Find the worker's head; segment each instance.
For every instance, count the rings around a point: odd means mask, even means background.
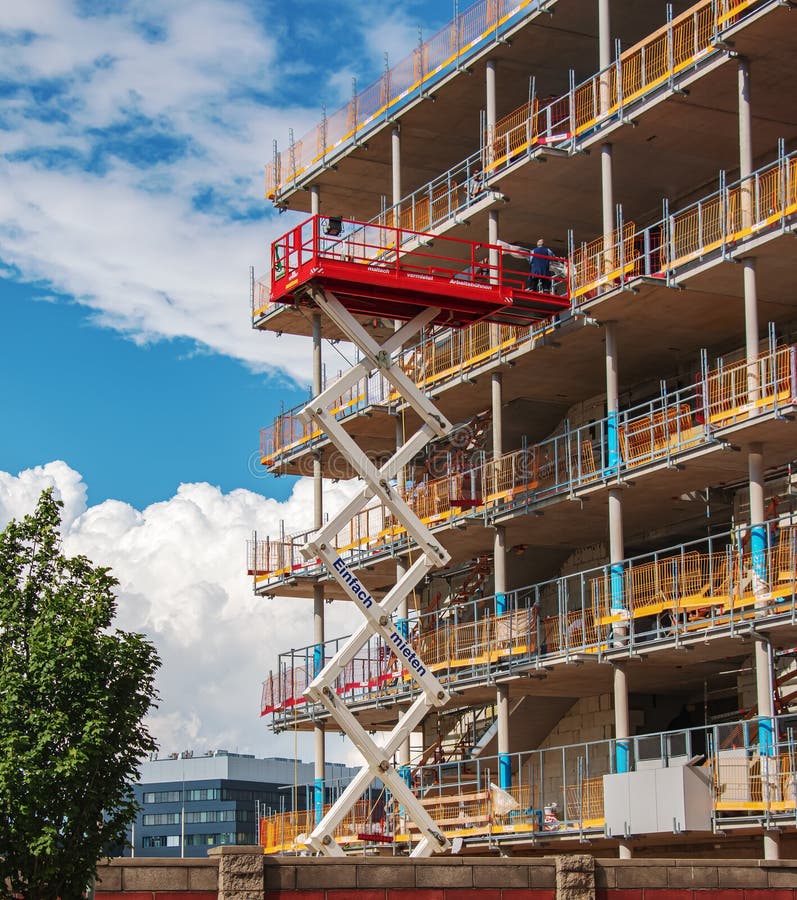
[[[540,238],[537,242],[537,247],[541,247],[544,246],[544,239]]]

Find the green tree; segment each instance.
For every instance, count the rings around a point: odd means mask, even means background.
[[[137,778],[139,761],[156,746],[142,720],[156,701],[154,678],[160,662],[154,647],[143,636],[114,629],[116,580],[107,568],[96,566],[83,556],[68,558],[62,552],[59,529],[62,503],[45,490],[33,514],[9,524],[0,535],[0,897],[23,896],[29,900],[70,900],[80,897],[109,846],[123,842],[127,824],[135,817],[136,805],[130,785]]]

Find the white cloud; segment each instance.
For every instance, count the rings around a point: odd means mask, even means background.
[[[0,79],[22,86],[4,102],[0,146],[0,254],[5,267],[15,267],[22,279],[42,281],[94,310],[98,323],[124,331],[140,341],[183,336],[261,369],[282,368],[304,381],[297,340],[253,334],[249,322],[248,267],[266,271],[268,242],[291,225],[291,216],[251,221],[248,210],[268,207],[263,195],[263,164],[271,154],[271,136],[293,124],[299,134],[317,118],[316,111],[269,107],[261,100],[277,73],[275,40],[263,30],[246,4],[219,0],[130,3],[121,12],[100,16],[79,17],[68,0],[38,0],[32,3],[1,5],[0,32],[36,35],[4,47],[0,62]],[[139,135],[126,127],[151,120],[166,140],[163,158],[149,159],[146,168],[136,164]],[[146,39],[139,23],[152,19],[163,32],[159,40]],[[218,199],[203,212],[195,208],[196,197],[209,190]],[[27,92],[29,85],[48,85],[54,96],[44,99]],[[181,151],[172,159],[167,153],[170,141],[178,141]],[[62,115],[40,115],[48,104]],[[102,131],[121,127],[119,134]]]
[[[63,530],[65,551],[71,555],[81,553],[112,569],[119,581],[117,625],[148,634],[164,660],[158,679],[161,702],[150,723],[163,752],[224,747],[264,755],[293,753],[293,735],[274,737],[259,718],[260,686],[280,651],[312,644],[312,609],[310,600],[290,598],[263,599],[253,596],[251,579],[245,573],[245,542],[256,528],[262,534],[278,534],[281,519],[289,533],[308,526],[312,507],[312,483],[301,480],[284,503],[240,489],[227,494],[206,483],[181,485],[175,496],[139,511],[114,499],[86,508],[86,487],[80,475],[60,460],[14,475],[0,472],[0,527],[32,510],[42,488],[53,487],[65,503]],[[358,616],[348,603],[326,605],[328,637],[349,633]],[[332,512],[348,498],[354,486],[339,484],[325,492],[325,503]],[[341,762],[349,750],[333,741],[328,758]],[[299,736],[299,754],[311,759],[311,741]]]

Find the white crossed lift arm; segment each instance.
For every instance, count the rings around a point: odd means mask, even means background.
[[[424,663],[420,655],[390,616],[432,567],[444,566],[451,557],[390,484],[402,469],[429,441],[445,436],[453,428],[415,383],[393,362],[395,354],[439,313],[438,308],[425,309],[379,345],[333,294],[311,284],[307,293],[327,316],[362,352],[364,359],[346,372],[307,405],[300,415],[304,423],[314,422],[346,457],[364,483],[358,494],[301,549],[306,559],[321,558],[331,574],[364,615],[365,622],[313,680],[304,693],[308,699],[321,704],[363,755],[366,764],[303,843],[323,855],[344,855],[333,833],[375,777],[385,784],[423,835],[411,855],[418,857],[448,850],[449,843],[390,760],[432,707],[444,706],[450,695]],[[382,748],[373,741],[334,689],[335,681],[372,635],[379,635],[420,688],[420,694],[398,720]],[[422,553],[380,602],[375,600],[334,549],[333,537],[374,497],[378,497],[404,527]],[[346,389],[378,370],[422,419],[420,428],[378,469],[330,413],[330,408]]]

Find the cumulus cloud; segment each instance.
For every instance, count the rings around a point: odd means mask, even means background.
[[[262,599],[253,596],[251,579],[246,575],[245,543],[254,530],[275,535],[282,520],[288,533],[308,527],[312,508],[312,482],[300,480],[287,500],[279,502],[242,489],[225,494],[209,483],[183,484],[173,497],[140,510],[113,499],[87,508],[86,487],[80,474],[60,460],[14,475],[0,471],[0,527],[32,510],[41,490],[52,486],[65,504],[63,523],[64,548],[69,555],[82,554],[111,568],[119,582],[117,626],[146,633],[156,645],[164,663],[157,679],[161,702],[150,723],[163,751],[225,747],[265,755],[285,755],[294,752],[293,735],[274,737],[259,718],[260,685],[279,652],[312,643],[311,601],[289,598]],[[346,634],[357,619],[349,604],[336,603],[326,606],[329,636]],[[324,499],[332,511],[350,498],[354,484],[331,486]],[[300,755],[311,759],[311,744],[302,735],[297,744]],[[342,760],[350,751],[332,742],[330,759]]]
[[[263,198],[262,164],[270,154],[271,137],[290,121],[301,133],[317,115],[301,108],[265,102],[277,72],[275,40],[261,25],[248,4],[221,0],[153,2],[137,0],[97,15],[82,15],[69,0],[38,0],[34,3],[4,4],[0,10],[0,81],[4,82],[0,122],[0,252],[3,268],[21,279],[43,283],[92,309],[99,324],[119,329],[140,341],[186,336],[215,351],[246,361],[257,369],[281,368],[302,379],[294,339],[266,343],[249,329],[248,267],[254,265],[259,275],[267,268],[267,244],[288,226],[290,217],[278,221]]]

